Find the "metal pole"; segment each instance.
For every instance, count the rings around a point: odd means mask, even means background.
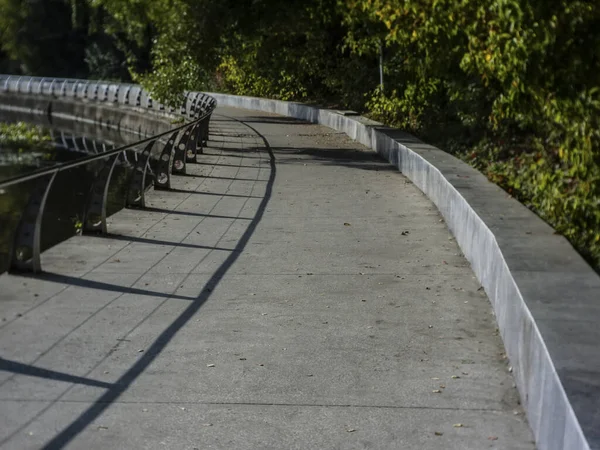
[[[379,62],[380,82],[380,89],[383,94],[384,91],[384,85],[383,64],[383,46],[381,40],[379,42]]]

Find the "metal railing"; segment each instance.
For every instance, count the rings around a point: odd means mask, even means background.
[[[27,174],[10,178],[0,182],[0,193],[11,187],[24,183],[34,183],[34,187],[23,211],[13,238],[10,253],[10,270],[41,272],[41,226],[47,199],[57,175],[61,172],[93,163],[103,162],[101,169],[96,171],[86,198],[82,218],[82,232],[107,233],[107,204],[110,182],[115,166],[120,159],[133,165],[128,184],[126,206],[135,207],[144,207],[146,190],[151,172],[155,189],[171,189],[171,174],[185,174],[187,163],[195,163],[208,137],[210,117],[216,106],[215,99],[205,94],[193,92],[185,93],[184,101],[179,111],[152,100],[151,96],[139,86],[87,80],[23,77],[0,75],[0,92],[28,95],[39,95],[93,102],[111,103],[157,111],[178,112],[189,121],[168,131],[145,138],[131,144],[46,168],[35,170]],[[153,172],[151,166],[151,153],[157,142],[163,144]],[[127,152],[134,152],[134,161],[128,161]]]

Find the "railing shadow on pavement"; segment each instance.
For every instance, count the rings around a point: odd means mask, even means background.
[[[108,233],[103,235],[97,235],[98,238],[137,243],[153,245],[169,246],[205,250],[212,250],[217,251],[232,252],[236,251],[235,249],[194,244],[182,242],[177,242],[160,240],[140,237],[120,235]],[[252,219],[243,219],[246,220],[254,220]]]
[[[87,279],[77,276],[73,276],[50,272],[44,272],[34,275],[24,272],[20,276],[26,277],[35,276],[36,279],[39,280],[74,286],[123,294],[141,295],[143,296],[156,297],[180,300],[194,301],[197,298],[190,296],[184,296],[166,292],[155,291],[128,286]]]
[[[68,445],[98,417],[117,400],[163,351],[176,334],[186,325],[210,297],[215,289],[242,253],[262,219],[272,195],[276,176],[276,168],[274,155],[266,139],[251,127],[247,125],[256,135],[262,139],[269,155],[264,168],[270,170],[263,195],[259,197],[241,195],[236,197],[249,199],[256,198],[261,200],[252,218],[234,217],[248,223],[233,248],[229,249],[213,247],[206,247],[210,250],[222,250],[228,252],[226,257],[197,291],[189,296],[175,295],[176,289],[172,293],[142,289],[56,273],[27,270],[17,272],[22,276],[73,286],[78,286],[123,294],[144,295],[160,297],[166,301],[173,300],[186,300],[188,303],[183,311],[176,316],[135,361],[119,378],[112,383],[97,385],[94,380],[44,369],[39,369],[34,366],[7,361],[3,367],[9,372],[68,382],[105,388],[96,400],[65,427],[49,438],[42,448],[47,449],[60,449]],[[97,238],[146,243],[153,245],[167,245],[186,246],[186,244],[110,234],[105,227],[101,233],[93,233]],[[2,440],[0,445],[4,444],[34,420],[57,403],[58,398],[47,404],[23,425]],[[183,134],[192,124],[187,124],[175,130]],[[117,148],[114,155],[105,154],[97,158],[117,157]],[[179,190],[183,193],[211,194],[200,192]],[[169,215],[174,213],[170,210],[165,210]],[[50,186],[49,182],[45,187],[46,191]],[[146,165],[142,170],[148,170]]]
[[[265,192],[254,216],[239,239],[235,247],[204,284],[200,292],[180,314],[164,329],[126,372],[109,388],[65,428],[54,436],[43,446],[44,450],[62,449],[70,443],[107,409],[125,393],[129,388],[163,351],[174,337],[194,316],[211,296],[213,291],[219,284],[242,253],[263,217],[272,195],[277,172],[274,155],[266,139],[251,126],[246,125],[263,139],[266,148],[269,154],[269,163],[270,173]]]
[[[5,372],[32,377],[42,378],[50,380],[66,382],[67,383],[79,384],[94,387],[107,388],[111,388],[113,384],[69,374],[62,372],[55,371],[17,362],[0,357],[0,371]]]
[[[281,147],[274,147],[273,150],[277,156],[278,164],[294,164],[303,163],[318,164],[332,166],[342,166],[350,168],[372,171],[391,172],[396,172],[398,171],[377,154],[369,150],[363,151],[342,149],[320,148],[310,148],[293,149]],[[310,156],[310,160],[302,158],[302,156]]]
[[[143,210],[151,212],[162,213],[166,214],[199,217],[220,219],[245,220],[252,220],[252,218],[243,217],[229,216],[209,214],[200,213],[185,211],[165,209],[154,207],[147,207]],[[263,198],[261,197],[253,196],[248,198]]]

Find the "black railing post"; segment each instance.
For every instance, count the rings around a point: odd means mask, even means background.
[[[209,127],[210,115],[200,121],[202,122],[201,131],[201,139],[200,139],[203,146],[208,142],[209,138]]]
[[[93,181],[90,191],[87,198],[83,218],[82,232],[86,233],[107,233],[107,204],[110,182],[114,168],[118,159],[118,155],[113,155],[106,160],[103,167]]]
[[[129,186],[128,196],[126,205],[129,207],[138,207],[143,208],[145,205],[145,188],[147,169],[149,162],[152,148],[155,142],[155,139],[147,144],[143,151],[139,154],[137,162],[134,167]]]
[[[55,179],[57,172],[55,171],[49,175],[38,179],[35,187],[22,214],[15,236],[11,253],[11,260],[10,269],[16,271],[26,271],[36,273],[41,272],[41,228],[44,211],[49,192]]]
[[[189,139],[186,144],[186,163],[197,163],[197,152],[198,148],[197,144],[200,136],[201,122],[197,122],[191,126],[191,134]]]
[[[193,118],[198,118],[199,114],[200,115],[198,111],[198,103],[200,96],[200,94],[196,93],[192,101],[191,108],[191,113],[190,113]]]
[[[175,149],[174,160],[172,168],[172,174],[186,174],[186,157],[187,143],[190,137],[191,126],[185,129]]]
[[[173,147],[177,139],[179,132],[175,131],[165,144],[161,153],[157,166],[157,174],[156,178],[155,189],[160,190],[167,190],[171,188],[171,167],[173,163]]]

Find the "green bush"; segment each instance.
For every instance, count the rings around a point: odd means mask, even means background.
[[[22,122],[14,123],[8,123],[0,122],[0,149],[5,149],[22,152],[33,150],[39,150],[44,151],[52,148],[52,143],[50,135],[41,128],[43,127],[33,126]]]
[[[383,37],[390,52],[403,55],[402,64],[388,70],[392,78],[386,84],[393,87],[384,93],[377,88],[366,105],[372,117],[408,130],[435,144],[462,157],[523,202],[568,238],[596,269],[600,269],[600,58],[600,4],[594,1],[492,0],[455,2],[450,0],[417,1],[374,1],[350,2],[348,12],[351,17],[368,15],[371,21],[383,23],[387,30]],[[368,48],[370,39],[363,39],[363,44]]]

